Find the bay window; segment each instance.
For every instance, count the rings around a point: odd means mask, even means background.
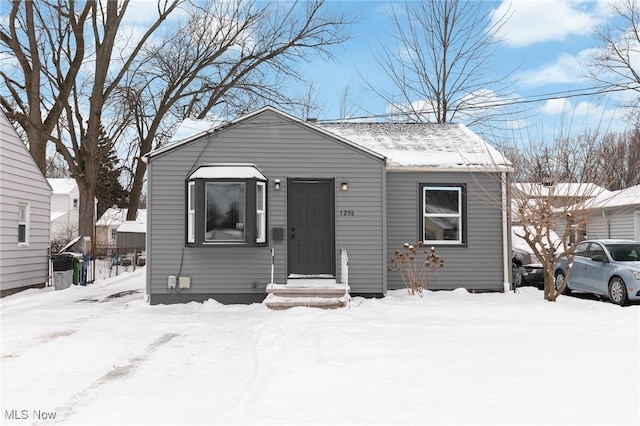
[[[239,245],[246,246],[266,246],[267,212],[266,178],[254,165],[242,164],[214,164],[200,167],[186,180],[186,244],[192,246]]]

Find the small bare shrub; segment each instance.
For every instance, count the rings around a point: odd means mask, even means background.
[[[405,243],[402,249],[396,249],[394,257],[390,259],[391,266],[387,269],[390,271],[398,271],[410,295],[422,294],[423,290],[427,288],[432,273],[444,266],[444,260],[436,254],[435,248],[431,246],[430,250],[422,249],[424,243],[420,241],[413,245]]]

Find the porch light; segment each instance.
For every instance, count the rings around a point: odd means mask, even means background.
[[[348,189],[348,183],[346,182],[342,182],[341,185],[341,190],[343,191],[347,191]]]
[[[275,179],[274,182],[274,189],[279,191],[280,190],[281,180],[279,179]]]

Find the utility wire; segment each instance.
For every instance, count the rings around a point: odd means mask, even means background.
[[[631,90],[640,91],[640,85],[622,87],[607,85],[601,85],[588,88],[574,89],[565,91],[551,92],[534,96],[527,98],[516,98],[496,101],[480,102],[476,104],[457,108],[457,111],[465,111],[469,110],[494,108],[542,102],[552,100],[590,96]],[[343,122],[353,120],[362,120],[378,118],[388,118],[392,117],[405,116],[409,114],[426,114],[432,111],[423,108],[422,110],[410,110],[403,112],[393,112],[360,116],[356,117],[328,119],[318,119],[318,122]]]

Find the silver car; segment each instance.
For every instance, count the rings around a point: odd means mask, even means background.
[[[612,302],[624,306],[630,301],[640,301],[640,241],[620,240],[587,240],[578,244],[573,253],[573,264],[565,292],[577,291],[591,293],[609,298]],[[560,288],[565,281],[567,266],[566,258],[557,263],[555,270],[556,288]]]

